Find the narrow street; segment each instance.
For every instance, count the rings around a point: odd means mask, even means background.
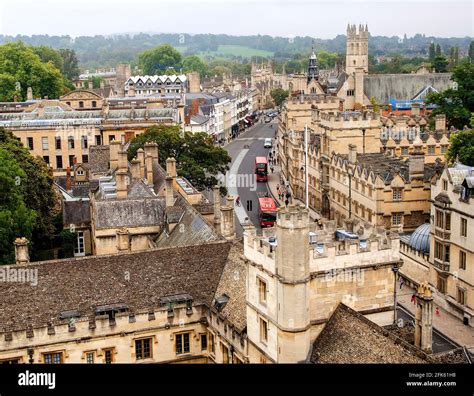
[[[267,123],[261,123],[259,122],[249,130],[245,132],[225,147],[232,159],[231,168],[228,174],[228,192],[235,197],[240,196],[241,202],[241,206],[235,206],[236,218],[236,232],[238,237],[242,236],[242,229],[241,224],[247,217],[258,230],[260,230],[258,218],[258,192],[267,192],[267,183],[263,182],[257,183],[255,178],[254,169],[255,157],[260,156],[267,156],[270,149],[264,147],[264,140],[269,137],[273,139],[278,126],[277,122]]]

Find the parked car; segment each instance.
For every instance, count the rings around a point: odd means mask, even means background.
[[[271,148],[272,146],[272,139],[270,138],[266,138],[264,142],[264,147],[267,148]]]

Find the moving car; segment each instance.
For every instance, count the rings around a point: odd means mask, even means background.
[[[267,148],[271,148],[272,146],[272,139],[270,138],[266,138],[264,142],[264,147]]]

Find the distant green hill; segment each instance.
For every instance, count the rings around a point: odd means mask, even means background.
[[[8,36],[0,35],[0,44],[6,42],[20,40],[32,45],[46,45],[56,48],[70,48],[75,50],[81,63],[81,68],[86,69],[114,66],[118,63],[123,62],[132,63],[136,62],[138,53],[146,49],[166,43],[173,45],[185,56],[195,54],[204,57],[232,59],[240,61],[248,60],[252,57],[273,57],[280,60],[291,59],[294,54],[309,54],[312,44],[317,51],[321,50],[341,54],[345,52],[346,39],[345,35],[339,35],[332,39],[320,39],[307,36],[290,39],[282,37],[273,37],[266,35],[242,36],[231,36],[223,34],[199,34],[195,35],[183,34],[147,34],[141,33],[132,35],[96,36],[91,37],[83,36],[73,39],[69,36],[51,36],[45,35],[23,36]],[[402,40],[398,37],[371,36],[369,40],[369,53],[376,56],[397,53],[407,57],[427,57],[429,44],[433,41],[439,43],[444,53],[448,53],[450,47],[459,46],[461,55],[466,54],[471,37],[459,38],[435,38],[418,34],[413,37]]]

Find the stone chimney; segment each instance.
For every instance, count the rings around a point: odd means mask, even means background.
[[[214,210],[214,225],[216,225],[217,226],[220,222],[220,203],[221,205],[220,198],[220,189],[218,185],[213,186],[213,196],[214,206],[213,204]]]
[[[357,160],[357,146],[353,144],[349,144],[348,147],[348,160],[350,164],[355,164]]]
[[[141,178],[145,178],[145,153],[143,149],[141,148],[140,147],[137,151],[137,158],[140,163],[140,176]]]
[[[156,142],[148,142],[144,144],[145,157],[149,156],[148,155],[152,156],[154,161],[158,161],[159,159],[159,155],[158,146]]]
[[[122,252],[129,251],[131,250],[130,243],[130,235],[128,230],[124,227],[123,227],[116,231],[117,252]]]
[[[123,150],[120,150],[118,153],[118,163],[117,165],[118,169],[123,169],[128,170],[128,163],[127,152]]]
[[[66,189],[68,192],[72,190],[72,185],[71,172],[71,168],[68,166],[66,170]]]
[[[226,205],[220,208],[221,215],[220,224],[221,234],[227,239],[235,239],[235,229],[234,206],[234,196],[226,196]]]
[[[27,101],[32,101],[33,99],[33,94],[32,89],[33,88],[29,87],[27,89]]]
[[[16,265],[17,264],[24,264],[29,263],[30,259],[29,255],[28,246],[29,241],[25,238],[23,237],[21,238],[16,238],[14,242],[15,250]]]
[[[176,161],[173,157],[166,159],[166,173],[173,177],[177,177],[176,165]]]
[[[93,81],[88,81],[88,89],[91,90],[93,89]]]
[[[174,178],[169,175],[167,175],[165,180],[166,184],[166,208],[174,206],[174,201],[173,186],[173,182]]]
[[[188,83],[188,92],[191,93],[198,93],[201,91],[200,88],[200,76],[198,72],[192,72],[187,75]]]
[[[408,160],[409,164],[409,174],[410,180],[414,178],[422,178],[424,175],[424,166],[425,162],[424,153],[421,151],[415,151],[410,155]]]
[[[102,80],[100,82],[100,88],[103,89],[105,88],[105,82],[106,81]]]
[[[128,171],[124,169],[118,169],[115,174],[116,178],[117,197],[118,199],[122,199],[127,198],[128,194]]]
[[[431,291],[427,283],[426,282],[418,286],[416,297],[415,329],[415,345],[428,353],[432,353],[432,337],[433,305],[433,299]]]
[[[411,106],[411,112],[412,116],[419,116],[420,114],[420,104],[418,103],[412,103]]]
[[[147,155],[146,158],[146,176],[148,184],[153,185],[153,158],[151,155]]]
[[[136,93],[135,92],[135,87],[132,83],[130,86],[129,84],[129,87],[127,95],[129,97],[135,97]]]
[[[435,130],[438,131],[446,131],[446,116],[443,114],[438,114],[440,115],[436,115],[435,122]]]
[[[132,179],[139,179],[141,178],[140,165],[140,161],[137,159],[133,159],[131,162],[131,169]]]
[[[122,149],[121,141],[115,140],[111,142],[110,141],[109,147],[110,153],[110,157],[109,162],[111,171],[118,168],[118,166],[119,153]]]

